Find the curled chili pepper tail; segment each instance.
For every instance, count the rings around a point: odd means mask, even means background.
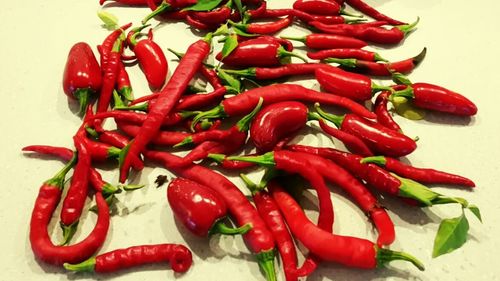
[[[175,148],[176,148],[186,145],[191,144],[193,143],[193,139],[192,136],[189,136],[185,138],[185,139],[178,143],[173,146]]]
[[[183,245],[179,245],[175,247],[174,254],[173,254],[170,260],[170,264],[173,271],[178,273],[182,273],[185,272],[191,267],[192,263],[192,255],[190,250],[184,246]]]
[[[414,65],[417,66],[423,61],[426,55],[427,49],[425,46],[422,51],[416,56],[412,59]]]
[[[223,106],[219,105],[210,110],[203,112],[198,113],[193,119],[193,120],[190,127],[191,131],[195,131],[194,129],[197,123],[202,119],[214,119],[219,118],[226,117]]]
[[[414,22],[410,24],[396,26],[397,29],[401,30],[404,34],[405,36],[409,33],[415,30],[416,27],[420,20],[419,16],[418,18],[417,16],[417,20]]]
[[[339,128],[340,128],[344,118],[343,116],[339,116],[332,114],[326,112],[322,110],[319,103],[315,103],[314,106],[315,109],[320,116],[321,117],[333,123]]]
[[[84,114],[90,99],[90,96],[93,90],[85,88],[83,89],[79,89],[75,91],[74,95],[77,100],[78,100],[79,104],[79,110],[78,114],[81,116]]]
[[[217,221],[212,227],[209,232],[208,235],[218,234],[229,235],[241,235],[245,234],[252,229],[252,228],[251,224],[246,224],[240,227],[236,228],[229,227],[221,221]]]
[[[376,258],[378,267],[381,267],[387,263],[391,261],[398,260],[402,260],[410,262],[417,267],[420,271],[424,271],[425,267],[422,262],[413,256],[407,253],[380,248],[376,248],[377,256]]]
[[[163,1],[156,9],[144,18],[141,22],[144,25],[151,19],[160,14],[171,9],[171,5],[165,1]]]
[[[240,132],[245,132],[249,130],[250,124],[253,119],[255,116],[260,110],[264,101],[262,97],[260,97],[258,102],[255,108],[247,115],[237,122],[236,126]]]
[[[73,264],[65,263],[63,265],[66,270],[77,272],[93,272],[95,268],[96,261],[95,257],[92,257],[87,260],[77,264]]]
[[[274,160],[274,152],[268,152],[266,153],[261,155],[255,156],[235,156],[227,157],[227,160],[233,160],[247,162],[258,164],[263,166],[267,166],[274,167],[276,164]]]
[[[121,189],[123,189],[125,191],[133,191],[144,188],[146,186],[143,184],[129,184],[127,185],[119,185]]]
[[[78,224],[79,221],[77,221],[68,226],[66,225],[64,225],[61,221],[60,225],[62,229],[63,233],[63,240],[60,245],[61,246],[67,245],[73,237],[76,232]]]
[[[257,258],[259,266],[259,267],[263,272],[266,277],[266,281],[277,281],[276,277],[274,265],[274,257],[275,259],[274,249],[267,251],[257,254]]]

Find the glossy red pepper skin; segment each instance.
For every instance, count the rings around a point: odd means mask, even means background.
[[[300,11],[315,15],[338,15],[341,9],[340,5],[334,1],[324,0],[296,0],[293,5],[293,9],[300,10]]]
[[[170,182],[167,191],[167,199],[174,214],[184,225],[188,229],[195,235],[203,237],[208,236],[210,231],[216,222],[224,218],[227,214],[227,208],[225,203],[221,197],[214,191],[207,187],[187,179],[181,178],[177,178]]]
[[[408,137],[400,133],[375,122],[364,119],[352,114],[346,114],[340,128],[341,130],[354,135],[360,138],[374,151],[386,155],[396,157],[401,157],[409,154],[415,150],[417,146],[415,141]]]
[[[134,124],[138,125],[142,125],[147,118],[146,114],[134,112],[113,110],[115,111],[104,112],[96,114],[93,118],[96,120],[100,119],[109,118],[113,118],[117,121],[125,121]],[[164,118],[161,124],[163,126],[172,126],[180,123],[185,118],[179,113],[172,113]]]
[[[311,59],[318,60],[329,58],[353,58],[361,60],[372,61],[376,61],[376,53],[362,49],[354,48],[340,48],[338,49],[327,49],[315,52],[307,52],[307,56]]]
[[[426,83],[416,83],[412,85],[414,97],[412,101],[414,105],[420,108],[428,109],[462,116],[474,116],[477,112],[477,108],[475,104],[465,97],[457,93],[437,85]]]
[[[379,44],[397,44],[401,42],[405,37],[405,33],[396,27],[390,29],[386,29],[379,26],[387,23],[382,21],[371,24],[370,23],[351,25],[347,24],[337,25],[329,25],[314,21],[309,23],[311,25],[323,32],[331,34],[334,34],[346,36],[351,36],[361,40]]]
[[[100,60],[101,64],[101,66],[103,69],[109,59],[110,54],[113,48],[113,46],[116,41],[123,33],[126,30],[132,26],[132,23],[128,23],[113,31],[104,39],[103,43],[99,46],[98,47],[99,52],[101,56]],[[104,68],[102,72],[104,73]]]
[[[306,36],[302,38],[295,39],[304,43],[308,47],[314,49],[322,49],[345,48],[362,48],[368,45],[367,43],[361,40],[352,37],[333,34],[318,33],[314,33]]]
[[[250,139],[260,153],[273,150],[277,143],[284,138],[292,135],[304,127],[308,119],[308,109],[303,103],[292,101],[286,101],[272,104],[263,108],[256,116],[253,121],[250,128]]]
[[[270,40],[266,38],[257,38],[253,39],[250,39],[240,43],[238,45],[229,55],[222,59],[222,53],[220,52],[216,55],[216,59],[223,62],[226,65],[236,67],[261,67],[278,66],[282,64],[282,58],[279,52],[279,48],[282,47],[280,43],[274,40]]]
[[[131,82],[127,71],[123,63],[119,63],[119,69],[116,82],[116,86],[119,93],[128,101],[132,100],[133,99]]]
[[[361,0],[346,0],[347,4],[354,8],[355,9],[369,16],[370,17],[380,21],[386,21],[388,24],[393,25],[402,25],[406,23],[394,19],[381,13],[363,1]]]
[[[72,47],[68,55],[63,76],[63,89],[65,94],[72,99],[79,99],[81,112],[85,109],[91,94],[96,93],[101,89],[102,81],[100,68],[96,58],[90,46],[84,42],[79,42]]]
[[[372,82],[369,77],[359,74],[347,72],[338,68],[332,67],[324,67],[322,68],[318,68],[315,72],[316,79],[325,90],[334,94],[352,99],[358,101],[365,101],[371,99],[372,95]]]
[[[254,34],[273,34],[287,27],[293,22],[293,18],[292,16],[288,16],[288,17],[276,20],[276,21],[269,23],[261,23],[239,24],[236,26],[246,32]]]
[[[230,17],[231,15],[231,10],[228,6],[224,6],[211,11],[201,12],[195,12],[190,14],[193,18],[205,24],[215,28],[226,22]]]
[[[393,130],[400,132],[402,132],[401,128],[395,121],[392,117],[387,108],[390,94],[392,94],[388,91],[382,91],[377,97],[374,104],[374,112],[377,116],[377,122],[386,127]]]
[[[325,64],[319,63],[291,63],[283,65],[276,67],[254,67],[241,70],[227,70],[226,72],[237,75],[246,77],[250,77],[259,80],[270,80],[301,75],[310,75],[314,74],[315,70],[322,67],[325,67]]]
[[[322,118],[319,122],[321,129],[326,133],[340,140],[346,147],[350,151],[357,154],[364,156],[370,156],[374,155],[370,148],[358,137],[327,125],[325,121]]]
[[[313,21],[318,21],[327,24],[334,24],[345,23],[345,18],[341,16],[327,15],[312,15],[308,13],[299,10],[293,9],[267,9],[264,14],[257,16],[251,18],[275,18],[285,16],[292,16],[306,23]]]
[[[152,40],[148,39],[144,39],[139,41],[134,45],[132,45],[132,49],[137,58],[139,64],[147,79],[149,85],[152,89],[156,90],[161,88],[164,84],[167,76],[168,70],[168,63],[165,56],[163,51],[159,45]]]
[[[158,145],[172,146],[180,142],[190,135],[189,133],[181,132],[169,131],[165,131],[161,130],[152,138],[151,142]],[[136,137],[140,131],[140,127],[132,124],[121,121],[117,123],[118,128],[126,134],[132,137]]]
[[[103,112],[107,111],[111,100],[113,90],[114,90],[120,68],[122,48],[120,46],[122,41],[118,39],[118,40],[114,42],[113,50],[109,54],[109,56],[106,62],[103,66],[103,82],[97,105],[96,112]]]
[[[187,110],[197,110],[204,107],[212,105],[221,101],[224,97],[227,92],[227,88],[223,87],[220,87],[209,93],[203,94],[196,94],[183,97],[181,99],[176,107],[176,111]]]

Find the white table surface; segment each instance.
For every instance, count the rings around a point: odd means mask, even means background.
[[[99,8],[97,1],[53,1],[3,1],[0,13],[3,40],[0,46],[0,92],[2,100],[0,128],[0,178],[3,183],[0,195],[0,224],[2,231],[0,238],[0,280],[163,280],[176,278],[180,280],[264,280],[254,260],[240,238],[215,237],[210,240],[195,238],[174,221],[166,200],[165,187],[156,190],[153,183],[157,175],[167,173],[164,169],[152,166],[145,169],[136,181],[149,184],[144,190],[121,196],[120,215],[113,217],[107,240],[101,252],[134,245],[171,242],[186,243],[194,252],[194,265],[186,274],[175,276],[168,266],[154,265],[101,276],[90,274],[69,274],[63,269],[37,262],[30,248],[28,237],[30,214],[40,184],[55,173],[62,165],[56,160],[24,156],[19,149],[32,143],[71,147],[71,138],[81,121],[73,112],[77,109],[73,103],[69,104],[61,86],[62,74],[67,54],[71,46],[78,41],[85,41],[95,48],[109,32],[100,27],[96,12]],[[420,137],[417,150],[406,158],[415,165],[432,167],[464,175],[476,180],[477,188],[472,192],[450,188],[435,188],[447,194],[464,197],[481,208],[484,219],[483,226],[470,216],[470,238],[461,249],[435,259],[431,258],[433,240],[440,218],[455,216],[459,211],[458,206],[440,206],[422,210],[407,207],[394,200],[384,200],[396,225],[397,239],[391,248],[412,253],[426,264],[426,272],[420,272],[403,262],[394,262],[384,269],[369,271],[350,269],[333,264],[324,264],[306,280],[500,280],[499,254],[500,230],[500,189],[498,182],[500,151],[500,127],[498,108],[500,104],[499,79],[500,21],[498,15],[500,2],[493,0],[482,1],[477,5],[470,1],[425,0],[373,1],[367,1],[389,15],[407,21],[422,17],[418,28],[401,46],[378,51],[392,61],[417,54],[424,46],[429,49],[426,59],[410,76],[412,80],[438,84],[462,93],[474,101],[479,109],[478,115],[470,119],[429,113],[426,120],[415,122],[396,117],[408,135]],[[336,214],[335,233],[373,238],[373,231],[361,212],[341,194],[333,193]],[[182,51],[197,38],[184,23],[168,23],[155,27],[155,40],[164,48],[170,47]],[[125,8],[110,6],[106,9],[119,17],[122,24],[132,20],[136,25],[149,10],[145,8]],[[136,96],[149,94],[144,77],[136,65],[129,70]],[[83,239],[93,226],[95,215],[84,213],[84,224],[75,239]],[[103,174],[108,181],[117,183],[117,171],[110,168]],[[56,238],[60,237],[56,214],[49,228]],[[332,145],[329,139],[306,138],[311,144]],[[270,7],[289,7],[293,1],[270,1]],[[283,34],[305,34],[305,29],[287,30]],[[175,66],[172,54],[167,54],[171,72]],[[242,183],[235,178],[236,185],[243,187]],[[284,276],[278,271],[280,281]]]

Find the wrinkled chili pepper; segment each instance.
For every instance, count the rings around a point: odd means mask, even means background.
[[[439,86],[427,83],[415,83],[403,90],[393,93],[389,98],[400,96],[411,99],[412,102],[416,107],[443,112],[461,116],[474,116],[477,112],[477,107],[473,102],[458,93]]]
[[[260,98],[264,98],[264,106],[270,104],[283,101],[316,101],[331,105],[336,105],[344,107],[358,114],[367,118],[374,118],[375,115],[362,106],[351,100],[344,97],[340,97],[335,95],[318,92],[299,85],[291,84],[278,84],[267,86],[250,90],[233,97],[227,98],[219,105],[210,110],[201,113],[194,117],[193,124],[204,118],[210,119],[224,117],[236,116],[245,114],[251,111],[257,104]]]
[[[365,156],[370,156],[375,155],[366,144],[358,137],[354,135],[329,126],[323,119],[320,119],[319,122],[321,129],[326,133],[340,140],[346,146],[348,150],[354,153]]]
[[[118,74],[120,70],[122,47],[122,41],[119,37],[115,42],[105,64],[103,66],[103,82],[97,105],[97,109],[96,112],[103,112],[107,111],[117,79]]]
[[[107,63],[111,52],[115,43],[119,38],[124,36],[124,31],[131,27],[133,23],[128,23],[113,31],[104,39],[103,43],[99,46],[98,47],[99,52],[101,56],[100,60],[102,69],[102,73],[104,74],[104,67]]]
[[[288,17],[277,20],[273,22],[267,23],[254,23],[246,24],[236,23],[230,20],[228,22],[232,25],[241,30],[253,34],[272,34],[277,32],[289,26],[293,21],[293,16],[288,16]]]
[[[362,158],[361,163],[373,163],[382,166],[387,170],[400,176],[414,180],[421,183],[434,184],[445,184],[458,185],[468,187],[475,187],[475,183],[471,180],[465,177],[429,168],[420,168],[409,165],[392,158],[383,156],[375,156],[371,157]]]
[[[298,37],[280,36],[283,38],[290,40],[299,41],[305,44],[308,48],[317,49],[322,49],[345,48],[362,48],[368,45],[367,43],[361,40],[352,37],[332,34],[314,33],[303,37]]]
[[[424,48],[417,56],[407,59],[401,61],[393,62],[388,62],[378,63],[361,59],[353,58],[329,58],[324,60],[324,62],[331,63],[335,63],[339,64],[341,68],[351,71],[370,75],[381,76],[392,76],[396,72],[406,74],[410,72],[415,68],[422,62],[425,57],[426,53],[426,48]]]
[[[393,25],[403,25],[406,23],[394,19],[381,13],[363,1],[361,0],[346,0],[347,4],[348,4],[355,9],[369,16],[370,17],[380,21],[386,21],[388,24]]]
[[[149,111],[146,119],[142,125],[140,131],[137,135],[125,149],[124,159],[120,168],[120,182],[124,182],[128,176],[130,166],[132,157],[130,155],[135,157],[140,153],[156,134],[160,128],[164,118],[169,115],[186,89],[189,82],[194,76],[201,65],[203,61],[210,51],[210,45],[212,34],[209,33],[205,38],[197,41],[189,46],[184,57],[180,60],[179,64],[168,82],[161,92],[156,100],[156,105]]]
[[[307,52],[307,56],[311,59],[320,60],[331,58],[338,58],[342,59],[347,58],[352,58],[360,60],[371,61],[387,61],[378,54],[379,53],[368,51],[363,49],[355,48],[339,48],[337,49],[327,49],[315,52]]]
[[[102,85],[101,70],[94,54],[90,46],[84,42],[79,42],[72,46],[68,55],[63,76],[63,89],[65,94],[70,98],[78,100],[80,107],[80,114],[83,114],[92,95],[100,90]]]
[[[317,227],[307,218],[302,209],[296,201],[280,187],[276,185],[271,185],[269,189],[283,214],[291,232],[301,243],[313,253],[325,261],[333,261],[347,266],[361,268],[372,269],[383,266],[386,263],[393,260],[403,260],[408,261],[415,265],[419,270],[424,270],[423,264],[414,257],[406,253],[393,251],[385,248],[381,248],[368,240],[354,237],[336,235],[325,231]]]
[[[149,86],[153,89],[160,89],[165,82],[168,71],[168,64],[165,56],[160,46],[154,41],[149,39],[145,39],[138,41],[136,39],[142,29],[148,26],[146,25],[132,29],[128,34],[127,39],[130,47],[136,56],[139,64],[147,79]]]
[[[116,84],[117,82],[117,90],[120,94],[123,97],[129,102],[133,100],[134,100],[133,95],[133,91],[131,85],[130,79],[127,71],[123,63],[119,63],[119,71],[117,77]]]
[[[317,103],[315,107],[320,116],[335,124],[337,128],[343,131],[354,135],[363,140],[363,141],[372,151],[380,153],[384,155],[399,157],[407,155],[415,150],[417,146],[414,140],[401,133],[385,127],[378,123],[361,118],[353,114],[347,114],[343,116],[338,116],[324,112]]]
[[[245,77],[254,78],[258,80],[270,80],[277,79],[285,77],[303,75],[309,75],[314,74],[315,70],[324,67],[328,65],[320,63],[289,63],[281,66],[269,68],[265,67],[253,67],[245,69],[237,70],[225,69],[224,71],[227,73]]]
[[[296,0],[293,4],[293,9],[302,11],[310,14],[319,15],[336,15],[340,13],[341,7],[339,4],[334,1],[324,0]]]
[[[249,224],[253,227],[243,236],[251,251],[256,254],[260,268],[269,276],[268,280],[275,280],[274,273],[274,239],[272,234],[268,229],[256,210],[250,203],[241,191],[230,181],[222,175],[202,166],[193,164],[185,167],[179,167],[178,163],[183,160],[181,158],[166,152],[152,151],[145,151],[144,154],[146,158],[162,163],[166,168],[182,177],[189,179],[214,189],[224,200],[228,208],[231,215],[236,221],[238,226]]]
[[[159,263],[164,263],[169,262],[173,271],[177,273],[182,273],[187,271],[190,267],[192,263],[192,255],[189,249],[182,245],[178,244],[157,244],[155,245],[148,245],[134,246],[123,249],[119,249],[98,255],[78,264],[66,263],[64,265],[65,269],[72,271],[81,272],[109,273],[146,264]]]
[[[244,234],[251,229],[251,225],[246,224],[238,228],[230,228],[222,221],[227,215],[227,207],[223,199],[213,189],[190,180],[183,178],[175,178],[169,185],[167,189],[167,199],[174,214],[184,225],[188,229],[195,235],[204,237],[216,233],[230,235]]]

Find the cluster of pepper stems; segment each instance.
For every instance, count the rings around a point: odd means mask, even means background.
[[[294,280],[311,274],[320,263],[335,262],[351,267],[369,269],[380,267],[392,260],[406,260],[423,270],[421,262],[409,254],[387,249],[396,239],[394,225],[387,211],[372,193],[371,189],[400,198],[406,204],[422,207],[453,203],[469,210],[481,220],[479,209],[462,198],[449,197],[431,190],[423,184],[475,187],[474,182],[464,177],[432,169],[414,167],[397,160],[416,150],[417,141],[405,135],[388,110],[389,102],[405,116],[405,110],[434,110],[463,117],[476,115],[477,107],[464,96],[439,86],[427,83],[413,83],[404,75],[412,71],[425,57],[426,49],[414,57],[396,62],[387,62],[380,54],[363,49],[367,44],[398,45],[416,27],[384,15],[360,0],[296,0],[291,9],[269,9],[265,0],[163,0],[115,0],[119,5],[151,7],[152,11],[139,26],[126,33],[131,23],[115,29],[99,46],[100,64],[87,43],[76,43],[70,51],[63,77],[64,92],[72,99],[78,99],[84,121],[73,137],[75,149],[42,145],[27,146],[23,150],[59,157],[66,162],[64,168],[41,186],[32,214],[30,229],[31,248],[38,260],[74,271],[110,272],[147,263],[169,262],[174,272],[186,272],[192,264],[192,255],[188,248],[179,244],[141,245],[96,255],[106,238],[110,220],[109,206],[116,193],[142,188],[134,185],[113,185],[103,180],[94,163],[118,159],[121,183],[126,181],[131,167],[139,172],[144,166],[142,158],[158,163],[179,177],[169,183],[167,197],[174,215],[195,235],[206,236],[216,233],[229,235],[242,234],[268,280],[276,280],[274,261],[277,247],[286,280]],[[163,51],[154,40],[151,28],[145,39],[138,40],[150,19],[185,20],[192,28],[208,32],[204,37],[191,44],[184,53],[172,51],[179,59],[179,64],[167,82],[168,64]],[[333,234],[334,212],[328,183],[344,190],[370,219],[378,233],[377,241]],[[317,194],[319,209],[318,222],[313,224],[290,193],[293,184],[284,183],[282,175],[299,174]],[[289,143],[303,128],[317,122],[324,133],[341,141],[349,152],[329,147],[315,147]],[[92,232],[80,242],[69,245],[90,192],[89,185],[93,187],[98,219]],[[154,93],[135,99],[124,62],[138,62]],[[62,205],[60,219],[64,237],[61,244],[53,244],[46,227],[61,199],[66,175],[73,168],[74,172]],[[253,195],[253,205],[233,182],[204,164],[210,159],[224,170],[240,171],[242,179]],[[315,77],[324,93],[296,84],[267,82],[290,77]],[[272,36],[292,24],[300,24],[315,31],[305,37],[297,38]],[[224,47],[215,57],[220,63],[216,66],[206,64],[214,37],[223,37]],[[254,184],[243,174],[265,166],[266,172],[260,183]],[[433,256],[453,251],[437,233]],[[299,266],[294,238],[310,250],[303,264]],[[190,83],[198,73],[214,89],[207,93]],[[290,40],[302,41],[308,49],[307,56],[312,62],[293,52],[294,46]],[[370,76],[393,78],[396,83],[392,87],[375,84]],[[319,104],[340,108],[350,113],[338,116],[324,111]],[[228,129],[220,129],[221,122],[228,117],[243,117]],[[345,3],[375,20],[371,21],[343,10]],[[255,148],[255,155],[231,156],[247,148],[246,143]],[[191,149],[187,155],[180,157],[166,151],[186,147]],[[115,119],[117,130],[104,130],[103,123],[108,118]],[[375,98],[372,112],[363,105]],[[292,63],[291,57],[300,58],[304,63]],[[133,56],[124,55],[126,47],[134,52]],[[230,218],[238,228],[226,225]]]

